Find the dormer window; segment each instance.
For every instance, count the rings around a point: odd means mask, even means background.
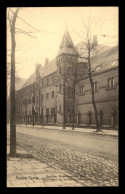
[[[101,67],[99,65],[96,69],[96,71],[99,71]]]

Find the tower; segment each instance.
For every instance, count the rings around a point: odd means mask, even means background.
[[[64,119],[67,119],[66,115],[69,109],[71,112],[73,101],[72,97],[70,95],[70,99],[67,95],[67,91],[68,87],[70,87],[67,82],[68,81],[66,77],[66,70],[67,72],[68,68],[72,68],[73,63],[76,63],[78,59],[78,55],[77,51],[76,51],[72,40],[70,36],[68,31],[66,30],[64,34],[60,45],[58,54],[56,58],[57,66],[57,77],[59,78],[58,85],[59,91],[57,91],[57,121],[58,123],[62,123],[64,124],[66,120]],[[64,116],[65,114],[65,118]],[[70,81],[70,78],[69,79]]]

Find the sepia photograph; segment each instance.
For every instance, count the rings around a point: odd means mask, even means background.
[[[119,7],[115,6],[86,7],[82,6],[80,7],[7,7],[6,12],[6,38],[7,42],[6,49],[6,57],[7,61],[6,68],[6,88],[7,94],[6,98],[7,110],[7,116],[6,121],[7,131],[6,144],[7,149],[6,158],[6,185],[8,188],[53,187],[119,187],[119,152],[118,147],[119,141],[119,28]]]

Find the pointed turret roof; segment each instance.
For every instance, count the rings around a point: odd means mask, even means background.
[[[64,54],[74,55],[78,55],[78,54],[74,46],[71,38],[68,31],[66,30],[63,36],[62,41],[60,45],[60,47],[59,51],[58,56]]]

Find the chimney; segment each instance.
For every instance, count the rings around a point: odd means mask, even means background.
[[[39,77],[40,75],[40,71],[42,67],[41,65],[37,63],[36,66],[36,77]]]
[[[96,47],[98,45],[97,40],[97,36],[95,36],[97,35],[93,36],[93,43]]]
[[[37,63],[36,66],[36,72],[40,71],[42,67],[42,65]]]
[[[49,63],[49,59],[47,58],[45,58],[45,66]]]

